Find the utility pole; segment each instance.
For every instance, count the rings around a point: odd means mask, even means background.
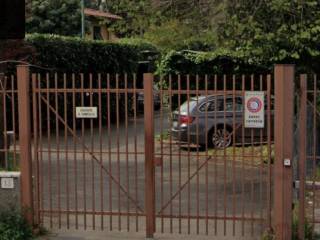
[[[83,40],[85,37],[85,16],[84,11],[85,5],[84,7],[85,3],[84,5],[84,0],[81,0],[81,36]]]

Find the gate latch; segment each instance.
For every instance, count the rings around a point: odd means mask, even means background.
[[[291,165],[291,160],[289,159],[284,159],[284,166],[286,167],[290,167]]]

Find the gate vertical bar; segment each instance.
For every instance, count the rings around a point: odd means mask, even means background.
[[[146,238],[153,238],[155,230],[155,181],[154,156],[154,117],[153,113],[154,109],[153,98],[153,81],[154,79],[153,74],[147,73],[144,76],[144,109],[145,143],[145,200],[146,222]]]
[[[299,121],[299,220],[298,231],[299,239],[303,240],[305,235],[305,229],[304,231],[305,221],[305,170],[306,158],[307,140],[306,136],[307,132],[307,75],[300,75],[300,98]]]
[[[21,205],[24,210],[24,214],[29,224],[33,225],[34,221],[33,216],[33,200],[32,177],[32,169],[31,146],[31,133],[30,110],[30,103],[29,94],[30,82],[29,67],[25,65],[18,65],[17,68],[18,94],[19,127],[20,159],[21,177]]]
[[[34,205],[35,217],[34,223],[37,227],[40,223],[40,181],[39,176],[40,174],[39,167],[38,144],[38,106],[36,88],[38,87],[37,84],[37,76],[36,74],[32,74],[32,95],[33,121],[33,125],[34,145],[34,150],[33,150],[35,166],[35,193],[36,191],[35,198],[35,207]]]
[[[274,185],[275,183],[274,190],[275,193],[274,198],[274,225],[277,240],[291,240],[292,232],[292,196],[293,190],[292,177],[293,173],[291,165],[289,166],[285,166],[284,161],[288,158],[292,163],[293,155],[293,130],[294,108],[294,65],[275,65],[275,146]]]

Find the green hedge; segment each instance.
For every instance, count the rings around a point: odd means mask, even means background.
[[[235,74],[239,73],[243,74],[248,73],[248,74],[257,73],[265,73],[271,71],[270,65],[261,61],[257,58],[253,58],[249,56],[235,52],[228,51],[228,50],[221,49],[213,52],[205,52],[185,50],[186,51],[172,51],[163,56],[161,60],[158,64],[157,74],[161,75],[176,74],[198,74],[202,75],[207,74]]]
[[[147,40],[140,38],[120,38],[118,42],[119,44],[123,44],[136,47],[142,51],[146,51],[159,52],[158,48],[150,42]]]
[[[210,74],[259,74],[272,73],[275,64],[295,64],[296,68],[296,73],[319,73],[320,65],[320,58],[317,56],[310,56],[299,59],[287,58],[277,62],[262,55],[264,54],[259,55],[241,50],[237,51],[233,51],[225,49],[220,49],[210,52],[192,51],[188,50],[180,51],[171,51],[164,55],[158,63],[157,74],[161,75],[176,74],[201,74],[199,75]]]
[[[83,40],[79,38],[58,36],[56,35],[32,34],[26,36],[26,41],[35,48],[36,53],[32,63],[40,66],[56,70],[60,72],[72,73],[71,72],[77,73],[81,72],[86,73],[92,72],[93,73],[102,72],[107,73],[134,73],[138,71],[139,61],[144,60],[143,51],[151,49],[157,50],[149,44],[133,44],[129,42],[112,43],[110,42]]]

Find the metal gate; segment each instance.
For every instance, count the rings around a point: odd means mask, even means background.
[[[34,134],[34,158],[37,220],[49,226],[118,230],[135,230],[146,229],[148,237],[156,233],[177,233],[225,236],[260,236],[266,228],[271,226],[272,152],[273,104],[271,76],[169,76],[158,81],[150,74],[144,75],[144,85],[138,82],[136,76],[102,74],[32,74],[32,94]],[[265,129],[246,129],[243,124],[244,118],[243,109],[245,91],[263,91],[265,96]],[[190,108],[198,109],[199,116],[186,114]],[[180,131],[186,124],[185,132]]]
[[[149,73],[142,76],[123,74],[73,74],[49,73],[29,74],[28,66],[18,66],[17,75],[18,87],[19,143],[14,145],[18,147],[22,180],[22,206],[31,209],[25,213],[28,221],[48,227],[87,229],[121,230],[146,232],[147,237],[163,233],[199,235],[208,235],[219,239],[223,237],[234,238],[241,237],[256,239],[267,233],[271,235],[275,232],[277,239],[291,239],[291,235],[296,233],[292,227],[292,183],[296,164],[293,160],[294,78],[294,67],[290,65],[275,66],[274,80],[272,75],[175,75],[158,78]],[[315,76],[311,85],[304,74],[301,78],[299,104],[299,143],[299,167],[307,171],[299,171],[299,203],[299,221],[304,221],[304,216],[309,216],[308,223],[318,224],[317,189],[318,185],[317,120],[318,110],[316,106],[318,99],[317,81]],[[245,96],[247,91],[257,91],[264,96],[264,128],[244,128],[244,114]],[[306,133],[314,133],[308,139]],[[300,227],[300,237],[304,230]]]
[[[34,134],[34,149],[35,195],[38,222],[50,227],[63,227],[81,229],[133,230],[138,231],[145,228],[144,216],[145,212],[144,194],[145,190],[144,145],[143,137],[144,123],[143,117],[138,115],[137,98],[145,90],[136,88],[136,76],[132,75],[88,74],[48,74],[32,74],[32,94]]]
[[[262,235],[265,230],[271,227],[273,143],[273,83],[270,75],[224,75],[220,76],[214,75],[179,75],[166,77],[159,80],[159,91],[161,102],[161,106],[156,123],[155,149],[156,165],[155,175],[156,203],[156,232],[201,235],[208,235],[220,237],[226,236],[230,238],[238,236],[246,236],[246,239],[255,238]],[[263,91],[265,98],[265,127],[261,129],[245,128],[244,123],[245,91]]]

